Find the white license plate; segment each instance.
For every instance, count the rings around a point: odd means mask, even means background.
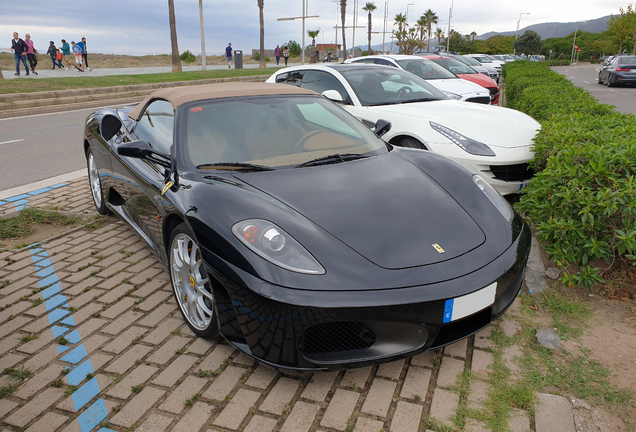
[[[480,290],[470,294],[452,299],[447,300],[445,303],[443,322],[446,323],[460,319],[480,311],[486,308],[494,303],[496,292],[497,282],[495,282],[490,285]]]

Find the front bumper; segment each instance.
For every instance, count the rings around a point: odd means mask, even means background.
[[[217,317],[221,334],[232,344],[250,356],[275,367],[300,370],[337,370],[387,362],[400,358],[412,356],[429,349],[447,345],[472,335],[487,326],[508,308],[520,290],[530,246],[530,229],[525,223],[513,244],[501,255],[485,267],[475,272],[435,285],[443,285],[448,298],[431,298],[427,293],[429,286],[421,286],[380,290],[323,292],[285,288],[267,283],[229,264],[202,248],[216,300]],[[460,320],[444,323],[443,318],[446,301],[455,297],[453,287],[471,285],[477,290],[497,282],[494,302],[489,306]]]

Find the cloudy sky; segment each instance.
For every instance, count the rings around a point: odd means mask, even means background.
[[[36,49],[46,51],[49,39],[58,44],[63,37],[69,42],[86,36],[90,52],[126,54],[156,54],[169,53],[170,48],[167,0],[85,0],[79,1],[32,0],[4,2],[0,16],[0,48],[9,47],[13,32],[17,31],[22,38],[28,32],[36,44]],[[389,0],[389,24],[387,31],[391,31],[395,14],[408,12],[409,22],[412,26],[428,7],[437,13],[440,21],[438,25],[446,32],[448,28],[449,10],[453,1],[453,14],[450,27],[463,34],[476,33],[481,34],[491,31],[515,31],[520,12],[532,14],[521,16],[521,27],[542,22],[565,22],[582,21],[619,13],[619,8],[627,6],[630,0],[535,0],[527,2],[504,0],[430,0],[425,2],[414,0]],[[226,2],[203,0],[206,54],[220,54],[228,43],[251,54],[251,49],[259,47],[259,20],[257,0],[235,0]],[[302,0],[265,0],[264,15],[266,48],[272,48],[291,39],[302,42],[302,20],[278,22],[276,18],[302,16]],[[201,52],[198,0],[174,0],[175,5],[179,51],[189,50],[196,54]],[[333,43],[335,39],[335,26],[338,19],[338,3],[330,0],[308,0],[308,14],[321,16],[306,20],[308,30],[321,30],[316,43]],[[382,31],[384,18],[385,0],[373,0],[377,8],[373,15],[373,31]],[[359,0],[358,26],[366,26],[368,16],[361,9],[368,0]],[[347,26],[353,25],[354,0],[347,0]],[[366,43],[366,29],[357,29],[354,44],[359,45]],[[382,43],[383,34],[373,34],[372,45]],[[352,29],[347,30],[347,46],[352,44]],[[385,40],[390,41],[388,33]]]

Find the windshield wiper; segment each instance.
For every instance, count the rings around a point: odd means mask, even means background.
[[[271,171],[275,169],[266,166],[247,163],[235,163],[229,162],[227,163],[222,163],[204,164],[196,166],[197,169],[216,169],[237,170],[246,169],[244,170],[261,171]]]
[[[299,164],[293,168],[296,168],[321,165],[332,164],[343,162],[350,160],[365,158],[368,157],[361,154],[334,154],[312,160]]]
[[[418,99],[406,100],[394,101],[378,103],[367,105],[370,106],[377,106],[394,105],[410,103],[419,102],[423,102],[439,100],[441,99],[433,98],[420,98]]]

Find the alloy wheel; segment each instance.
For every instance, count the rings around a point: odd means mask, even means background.
[[[95,161],[93,154],[90,151],[88,156],[89,172],[89,177],[92,195],[94,201],[97,208],[101,208],[102,204],[102,193],[101,184]]]
[[[208,279],[202,266],[203,264],[199,248],[191,237],[184,233],[179,233],[173,239],[170,250],[170,260],[172,284],[179,305],[184,316],[191,326],[200,331],[208,329],[213,317],[214,297],[207,288]]]

